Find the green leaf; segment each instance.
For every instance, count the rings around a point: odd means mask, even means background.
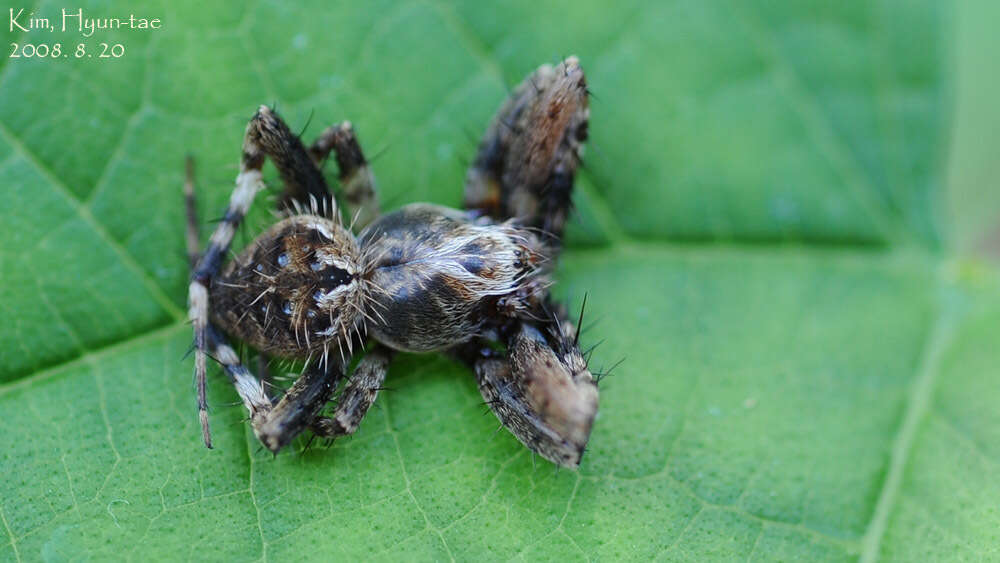
[[[970,183],[988,167],[952,151],[982,136],[968,120],[993,99],[968,95],[968,76],[991,69],[963,62],[956,78],[951,59],[990,33],[976,7],[935,2],[749,3],[731,1],[508,3],[499,9],[442,0],[430,2],[213,4],[89,5],[88,16],[161,18],[163,29],[79,32],[1,31],[8,43],[62,43],[66,59],[6,58],[0,64],[0,225],[0,435],[7,437],[0,458],[0,560],[130,559],[595,559],[912,560],[998,558],[1000,433],[995,344],[1000,336],[1000,269],[962,252],[996,229],[997,198],[972,206]],[[203,224],[222,210],[232,185],[244,124],[259,103],[276,103],[283,116],[309,138],[329,122],[351,119],[373,160],[387,208],[418,200],[459,205],[464,170],[483,128],[512,85],[539,64],[571,53],[580,56],[593,94],[590,144],[555,291],[575,308],[589,295],[584,346],[597,344],[592,369],[623,363],[602,384],[599,418],[580,471],[561,471],[527,451],[487,413],[468,370],[440,356],[404,356],[393,362],[385,391],[354,437],[324,449],[259,452],[231,388],[216,371],[209,380],[215,450],[201,446],[191,377],[181,188],[185,153],[196,155]],[[45,1],[27,11],[58,26],[63,5]],[[241,244],[270,221],[263,197]],[[101,43],[124,45],[123,58],[100,58]],[[76,59],[79,42],[94,56]]]

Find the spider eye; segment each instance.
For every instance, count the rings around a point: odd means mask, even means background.
[[[289,258],[286,253],[282,253],[277,256],[277,263],[279,267],[283,267],[287,266],[289,262]]]
[[[320,282],[321,286],[326,289],[332,289],[349,283],[353,280],[354,276],[347,271],[332,265],[330,265],[323,268],[319,273],[321,281]]]
[[[282,312],[287,315],[291,315],[293,311],[293,306],[291,302],[289,301],[284,301],[282,305]]]

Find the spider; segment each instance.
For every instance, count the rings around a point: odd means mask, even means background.
[[[246,126],[239,174],[226,211],[203,253],[199,253],[191,166],[185,186],[188,219],[187,242],[192,265],[188,313],[193,326],[199,415],[205,446],[212,448],[206,401],[206,356],[219,362],[245,405],[256,438],[275,454],[306,429],[327,440],[354,433],[379,392],[393,353],[444,351],[473,368],[481,394],[502,423],[530,450],[561,466],[578,467],[598,408],[597,385],[578,346],[578,332],[547,291],[571,202],[572,185],[586,137],[589,114],[587,83],[576,56],[555,65],[543,65],[527,77],[501,106],[487,130],[465,180],[464,211],[419,202],[380,216],[375,179],[349,121],[328,127],[308,149],[272,109],[262,105]],[[285,187],[279,202],[280,219],[224,265],[235,231],[264,185],[260,171],[267,156],[274,162]],[[273,397],[227,342],[227,336],[243,341],[265,356],[304,361],[303,372],[280,397]],[[329,190],[320,168],[332,151],[337,162],[349,226],[342,221],[340,206]],[[354,352],[368,349],[348,376]],[[343,381],[331,413],[324,411]]]

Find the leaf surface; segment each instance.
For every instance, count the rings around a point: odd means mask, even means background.
[[[0,559],[375,559],[902,560],[997,557],[1000,494],[995,481],[1000,441],[995,344],[1000,336],[1000,283],[995,266],[960,256],[953,246],[949,163],[954,8],[939,2],[771,3],[764,7],[730,1],[511,3],[501,10],[443,1],[307,4],[257,2],[241,8],[191,3],[85,7],[96,18],[121,12],[163,19],[163,29],[147,32],[2,32],[9,42],[86,43],[94,58],[6,59],[0,72],[0,168],[4,201],[0,239],[0,433],[8,438],[0,457]],[[222,211],[231,188],[245,121],[260,103],[272,103],[308,140],[328,123],[350,118],[373,160],[386,209],[416,200],[459,205],[463,175],[480,133],[509,88],[538,64],[570,54],[579,55],[594,93],[590,142],[555,291],[575,308],[589,295],[583,345],[597,344],[592,370],[623,363],[602,383],[600,414],[580,472],[557,471],[496,427],[466,369],[440,356],[402,356],[392,363],[387,386],[357,434],[326,449],[260,453],[231,389],[218,372],[209,379],[215,450],[201,447],[191,379],[181,187],[184,154],[196,155],[203,225]],[[271,220],[262,197],[240,244]],[[127,55],[114,61],[97,57],[100,42],[124,44]],[[44,2],[32,10],[58,24],[60,5]]]

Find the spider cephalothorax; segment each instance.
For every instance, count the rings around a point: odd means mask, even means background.
[[[333,220],[315,215],[294,215],[279,222],[262,235],[225,267],[214,281],[212,291],[212,320],[227,329],[231,334],[264,353],[285,357],[300,357],[327,351],[331,341],[350,342],[351,333],[357,331],[365,299],[367,282],[361,263],[361,253],[353,236]]]
[[[225,216],[204,253],[199,256],[191,190],[189,194],[189,248],[194,264],[189,301],[195,336],[199,400],[205,443],[210,446],[204,390],[205,358],[209,351],[222,364],[248,409],[256,436],[274,452],[305,430],[330,438],[353,433],[378,393],[393,351],[445,351],[473,366],[483,397],[508,429],[532,450],[560,465],[578,465],[597,410],[597,388],[577,345],[577,334],[562,308],[548,296],[549,276],[559,249],[588,120],[586,83],[575,57],[555,67],[544,65],[525,81],[502,107],[487,132],[466,181],[466,212],[429,204],[412,204],[380,217],[373,177],[349,122],[329,127],[308,150],[271,109],[262,106],[247,126],[240,173]],[[236,228],[262,185],[260,170],[266,155],[274,161],[286,186],[280,205],[285,217],[253,241],[229,264],[221,264]],[[266,355],[306,361],[305,371],[275,404],[260,382],[241,363],[214,325]],[[331,151],[335,152],[346,202],[358,235],[343,226],[337,205],[319,169]],[[339,386],[353,353],[369,340],[375,341],[347,379],[331,417],[320,414]]]

